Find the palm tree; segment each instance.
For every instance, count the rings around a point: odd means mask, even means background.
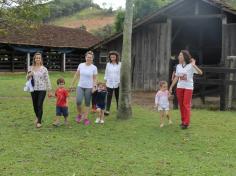
[[[122,60],[121,73],[120,95],[119,100],[119,104],[117,116],[118,119],[127,119],[132,117],[131,97],[131,53],[132,33],[133,13],[133,0],[126,0],[126,8],[124,25],[123,38]]]

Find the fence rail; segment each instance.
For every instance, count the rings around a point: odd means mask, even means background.
[[[220,102],[220,110],[224,111],[225,110],[229,108],[226,104],[226,101],[230,101],[232,102],[233,97],[227,97],[228,90],[229,86],[236,86],[236,80],[234,80],[228,75],[233,75],[233,77],[236,77],[236,68],[218,67],[206,67],[202,66],[204,67],[199,67],[203,70],[204,74],[202,77],[199,77],[195,78],[195,83],[201,86],[200,93],[201,95],[205,96],[204,92],[205,90],[205,86],[209,86],[210,85],[215,86],[219,88]],[[218,78],[213,78],[207,77],[211,74],[216,74]]]

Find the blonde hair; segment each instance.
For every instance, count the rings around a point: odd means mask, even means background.
[[[88,55],[92,55],[93,59],[94,58],[94,54],[93,51],[87,51],[85,55],[85,57]]]
[[[168,85],[167,81],[160,81],[159,86],[161,89],[164,85],[168,86]]]
[[[33,57],[33,66],[36,66],[36,61],[35,63],[36,56],[40,56],[41,60],[41,67],[43,65],[43,61],[42,54],[38,52],[36,52]]]

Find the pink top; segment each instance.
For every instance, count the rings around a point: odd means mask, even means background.
[[[157,104],[161,107],[164,108],[168,108],[169,106],[169,101],[168,97],[169,99],[169,94],[168,90],[164,91],[159,90],[156,95],[155,98],[155,102],[156,106]]]

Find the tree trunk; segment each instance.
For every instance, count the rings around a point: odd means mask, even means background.
[[[126,11],[124,24],[123,37],[122,59],[121,74],[120,93],[119,100],[119,104],[117,116],[118,119],[127,119],[132,117],[131,98],[131,54],[132,34],[133,12],[133,0],[126,0]]]

